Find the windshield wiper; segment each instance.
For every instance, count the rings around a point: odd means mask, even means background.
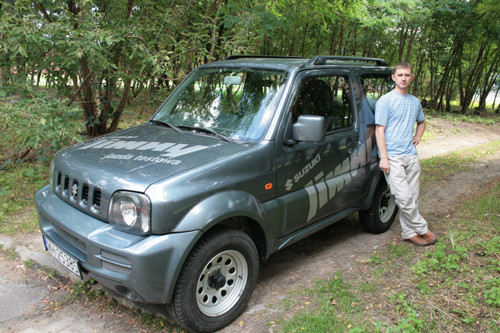
[[[172,128],[173,129],[179,133],[180,133],[184,132],[179,128],[178,127],[171,124],[163,120],[153,119],[151,119],[150,122],[156,124],[161,125]]]
[[[194,126],[179,125],[178,127],[204,133],[213,135],[218,137],[224,140],[224,141],[234,143],[234,140],[211,129]]]

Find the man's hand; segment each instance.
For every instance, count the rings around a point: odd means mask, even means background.
[[[426,127],[426,121],[424,120],[421,122],[417,122],[417,126],[416,128],[415,135],[413,138],[413,144],[414,146],[418,145],[421,140],[422,137]]]
[[[386,158],[381,158],[379,165],[380,170],[386,174],[387,175],[388,175],[390,171],[390,167],[389,160]]]

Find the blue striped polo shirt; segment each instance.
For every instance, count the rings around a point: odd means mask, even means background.
[[[389,156],[406,156],[416,154],[417,150],[413,143],[414,130],[415,126],[415,122],[421,122],[425,119],[420,101],[414,96],[410,94],[402,95],[393,90],[377,100],[375,114],[375,124],[384,126],[386,127],[385,134],[386,138],[387,152]]]

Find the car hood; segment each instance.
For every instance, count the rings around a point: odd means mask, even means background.
[[[248,144],[239,144],[222,141],[218,137],[194,134],[190,132],[178,132],[169,128],[152,124],[147,124],[77,144],[61,151],[55,156],[54,163],[55,171],[74,179],[105,189],[109,193],[120,189],[144,192],[150,184],[174,175],[248,149]]]

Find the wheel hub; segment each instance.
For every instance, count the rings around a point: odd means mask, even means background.
[[[213,288],[217,290],[218,290],[223,287],[226,283],[226,279],[224,275],[219,271],[221,270],[217,270],[217,271],[209,275],[208,279],[208,283],[209,287]]]
[[[249,275],[248,266],[245,258],[240,252],[233,250],[228,250],[220,253],[207,262],[199,277],[196,288],[196,299],[198,307],[203,314],[210,317],[216,317],[229,311],[238,301],[245,289]]]

